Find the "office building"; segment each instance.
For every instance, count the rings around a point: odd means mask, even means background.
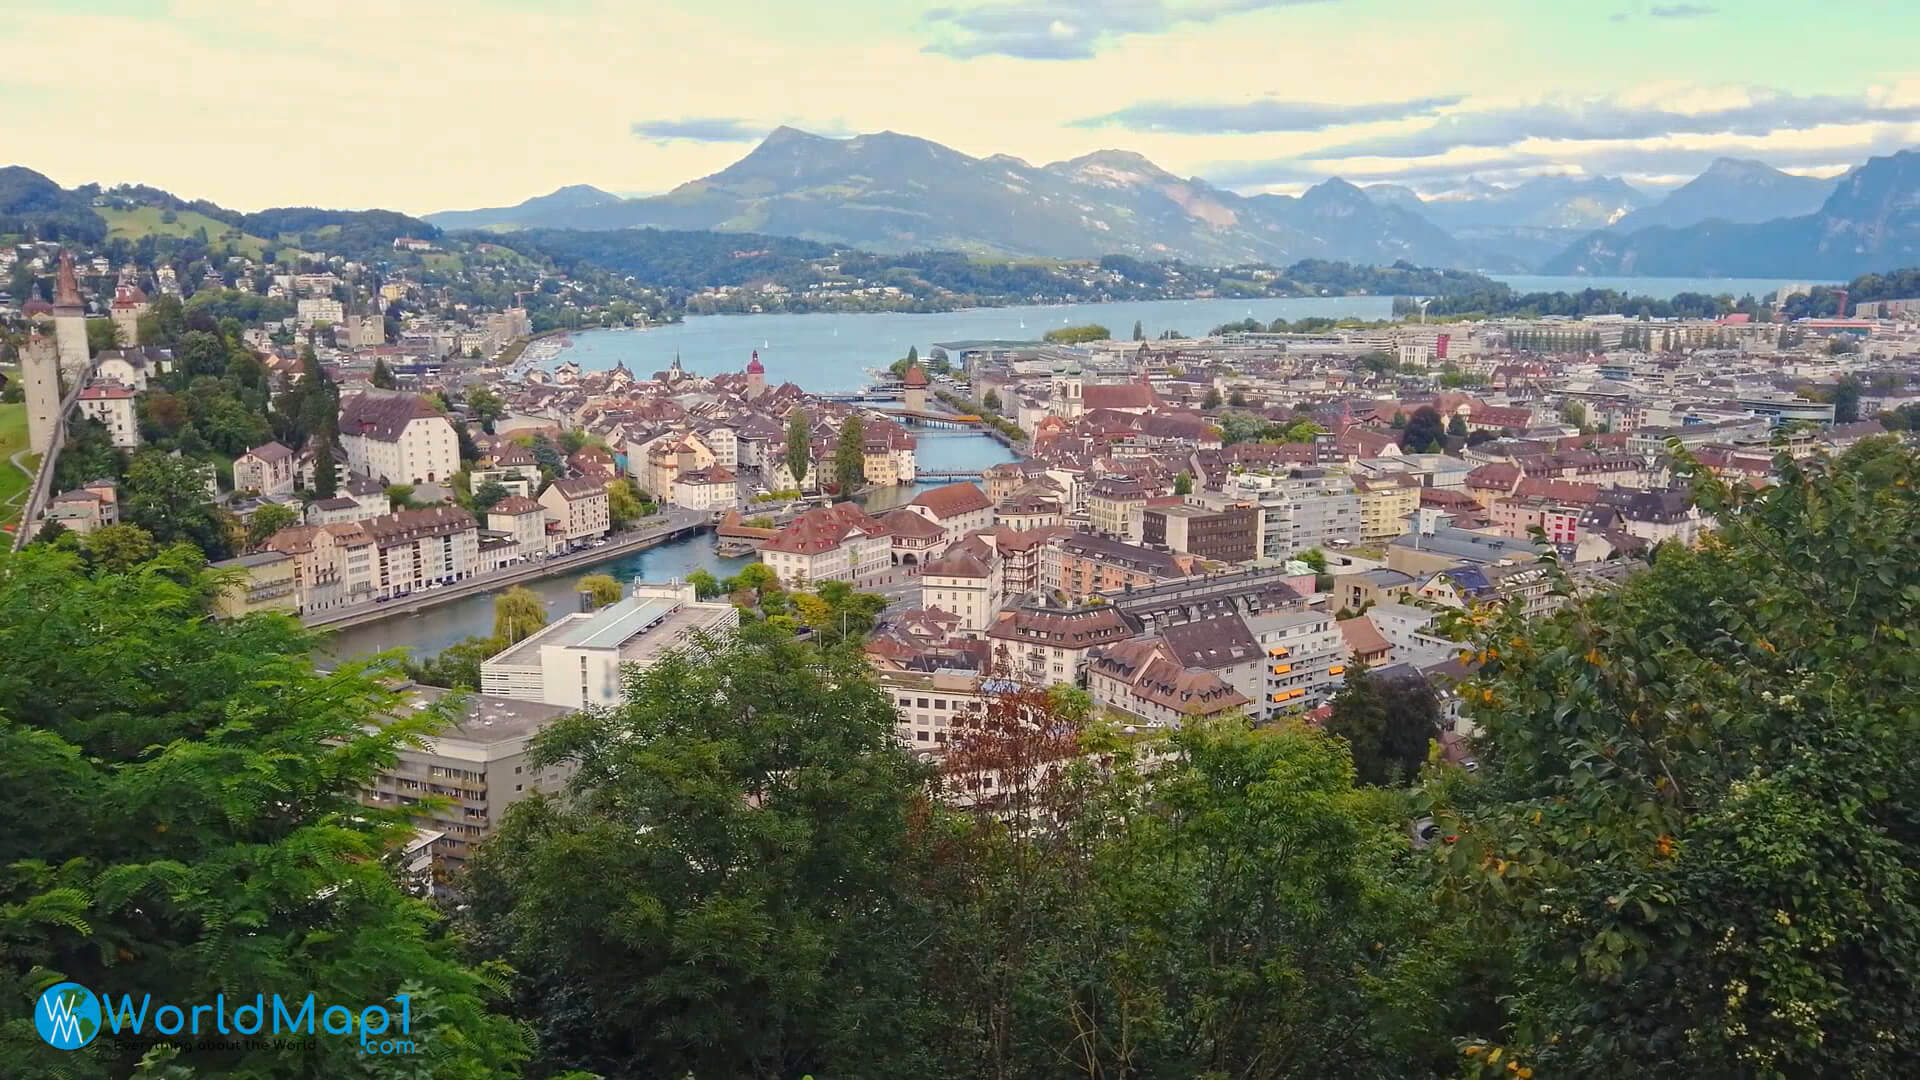
[[[697,634],[726,635],[739,625],[739,612],[729,603],[697,602],[694,586],[680,582],[658,585],[636,582],[625,599],[594,612],[568,614],[482,663],[481,680],[482,694],[541,702],[570,709],[616,704],[622,698],[624,666],[646,669],[671,652],[689,645]]]

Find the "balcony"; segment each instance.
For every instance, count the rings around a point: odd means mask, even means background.
[[[1329,675],[1339,675],[1344,673],[1345,667],[1344,665],[1336,665],[1329,667],[1328,672]]]
[[[1275,658],[1284,658],[1290,656],[1290,650],[1285,647],[1273,647],[1268,650],[1268,656]]]
[[[1276,664],[1271,666],[1271,670],[1272,674],[1279,675],[1290,673],[1292,669],[1292,664]]]

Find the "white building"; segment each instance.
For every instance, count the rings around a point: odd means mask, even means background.
[[[520,558],[527,558],[546,553],[549,547],[546,510],[541,504],[527,497],[514,495],[500,500],[487,510],[487,529],[512,535]]]
[[[263,495],[277,495],[291,493],[295,485],[295,453],[278,441],[270,441],[260,446],[255,447],[233,461],[234,488],[238,491],[253,491]]]
[[[81,389],[78,399],[78,408],[83,416],[98,420],[104,425],[115,447],[130,449],[141,444],[135,405],[135,392],[132,388],[115,383],[99,382]]]
[[[891,564],[892,541],[888,527],[851,502],[805,511],[763,544],[760,550],[762,560],[785,584],[804,589],[827,579],[856,583],[886,572]]]
[[[603,536],[610,530],[610,509],[608,492],[603,481],[595,478],[555,480],[536,500],[545,508],[548,518],[558,525],[561,536],[569,543],[576,543]]]
[[[341,303],[331,298],[307,298],[297,301],[296,314],[298,325],[301,329],[309,329],[319,322],[337,326],[344,321],[345,313]]]
[[[945,554],[924,564],[921,571],[921,606],[926,609],[937,608],[960,617],[959,631],[976,636],[982,635],[991,625],[1004,600],[998,588],[1002,579],[997,567],[998,559],[994,547],[975,537],[948,547]]]
[[[975,531],[993,527],[994,503],[978,485],[967,482],[946,485],[923,492],[904,508],[941,525],[950,543]]]
[[[475,520],[469,512],[453,507],[437,507],[428,509],[410,510],[369,519],[357,525],[373,540],[377,554],[377,577],[373,591],[376,596],[403,595],[437,582],[451,582],[469,577],[478,571],[478,528]]]
[[[624,666],[650,667],[668,653],[687,646],[695,634],[726,634],[738,626],[740,613],[730,604],[697,602],[692,584],[653,585],[636,582],[627,598],[593,613],[568,614],[481,664],[482,694],[535,701],[571,709],[614,704],[621,699]]]
[[[383,484],[406,483],[415,484],[445,482],[460,470],[458,439],[451,422],[418,395],[368,389],[342,399],[339,424],[341,444],[348,457],[349,469],[356,475],[375,479]]]
[[[672,499],[674,504],[698,511],[719,512],[739,506],[740,485],[736,474],[717,464],[709,469],[695,469],[679,473],[673,480]]]

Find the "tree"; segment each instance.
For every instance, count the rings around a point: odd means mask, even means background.
[[[630,476],[617,478],[608,482],[609,511],[612,528],[625,529],[642,516],[642,504],[638,494],[637,484]]]
[[[588,592],[590,601],[595,608],[601,608],[618,602],[623,598],[624,590],[618,580],[608,574],[600,573],[583,576],[576,584],[576,592]]]
[[[1237,387],[1228,395],[1228,404],[1233,407],[1238,408],[1244,408],[1247,404],[1247,399],[1244,392]]]
[[[190,458],[148,449],[135,454],[128,468],[122,493],[122,519],[145,530],[162,546],[182,540],[195,546],[210,560],[224,559],[232,553],[232,544],[225,520],[227,516],[213,505],[207,493],[206,480],[212,467]]]
[[[753,562],[742,568],[734,579],[736,587],[754,590],[763,599],[771,593],[780,591],[781,587],[777,574],[763,562]]]
[[[408,661],[405,666],[407,676],[424,685],[477,692],[481,687],[481,667],[485,661],[505,649],[508,645],[495,637],[471,636],[446,648],[437,656],[422,662]]]
[[[471,495],[472,506],[476,513],[484,515],[498,502],[512,494],[508,489],[497,481],[490,480],[481,484]],[[614,516],[616,527],[620,527],[617,512]]]
[[[1326,725],[1327,732],[1345,739],[1350,745],[1356,777],[1362,782],[1377,785],[1403,785],[1412,779],[1427,759],[1431,740],[1439,735],[1437,703],[1422,676],[1384,680],[1356,659],[1345,674],[1345,684],[1331,701],[1332,714]]]
[[[383,358],[376,358],[370,378],[371,386],[382,389],[398,389],[397,379]]]
[[[1223,397],[1217,386],[1210,387],[1203,399],[1202,408],[1209,411],[1221,408],[1224,401]]]
[[[314,494],[322,498],[331,498],[337,494],[337,463],[333,454],[331,441],[325,436],[319,436],[314,448],[315,459],[314,472]]]
[[[90,354],[97,357],[102,352],[121,347],[115,323],[109,318],[90,318],[85,321],[87,343]]]
[[[1321,549],[1316,547],[1307,550],[1299,555],[1299,560],[1309,566],[1316,575],[1328,573],[1328,563],[1326,555]]]
[[[1396,409],[1390,421],[1390,426],[1396,430],[1404,430],[1408,423],[1408,419],[1403,411]]]
[[[1432,447],[1444,443],[1443,421],[1438,411],[1431,406],[1421,406],[1407,421],[1400,440],[1401,449],[1411,453],[1426,452]]]
[[[483,431],[490,434],[494,433],[494,424],[505,411],[505,402],[498,394],[483,386],[475,386],[469,390],[466,401],[471,414],[479,420]]]
[[[1454,437],[1466,437],[1470,433],[1465,417],[1455,413],[1447,423],[1447,435]]]
[[[1137,341],[1143,341],[1147,339],[1144,333],[1142,322],[1136,319],[1132,333],[1132,340]]]
[[[274,503],[266,503],[254,510],[247,520],[247,540],[249,548],[256,548],[267,539],[282,529],[298,523],[301,519],[298,513],[285,505]]]
[[[1631,1075],[1657,1059],[1662,1075],[1900,1076],[1920,1051],[1920,940],[1913,935],[1919,842],[1909,824],[1920,809],[1920,788],[1910,764],[1919,655],[1907,639],[1920,616],[1912,569],[1920,557],[1920,456],[1888,439],[1868,439],[1835,460],[1778,458],[1773,486],[1728,485],[1683,456],[1677,470],[1720,529],[1696,549],[1664,544],[1652,567],[1616,589],[1587,594],[1551,621],[1482,616],[1474,648],[1485,666],[1460,694],[1486,745],[1480,783],[1453,789],[1435,820],[1457,842],[1440,862],[1436,891],[1464,924],[1485,927],[1488,979],[1463,1006],[1482,1042],[1551,1075]]]
[[[911,846],[925,782],[924,767],[898,751],[891,701],[874,689],[858,654],[810,649],[772,626],[750,623],[724,641],[700,637],[646,669],[629,670],[621,705],[561,718],[536,740],[536,761],[575,768],[565,799],[536,794],[517,804],[469,869],[472,934],[516,970],[515,998],[539,1035],[539,1069],[584,1068],[603,1074],[681,1076],[909,1075],[929,1065],[919,1025],[899,1021],[924,1014],[916,1004],[922,946],[933,927],[912,897]]]
[[[8,943],[0,992],[23,1008],[48,984],[73,980],[111,1001],[196,1002],[211,987],[285,988],[290,998],[371,1005],[408,992],[417,1060],[448,1076],[508,1077],[529,1052],[519,1028],[486,1007],[494,976],[463,965],[437,926],[434,910],[400,890],[385,857],[415,831],[402,809],[364,806],[360,798],[401,749],[449,719],[445,707],[414,711],[390,686],[398,672],[391,663],[349,664],[322,675],[311,662],[317,638],[286,617],[205,618],[216,587],[191,550],[177,547],[130,571],[80,572],[75,556],[33,548],[0,558],[0,637],[8,641],[8,662],[0,673],[0,819],[34,826],[0,828],[0,934]],[[263,1038],[228,1050],[188,1038],[175,1039],[174,1065],[196,1076],[375,1075],[355,1036],[321,1035],[304,1045]],[[150,1045],[101,1037],[78,1051],[52,1049],[20,1014],[0,1029],[0,1055],[10,1076],[182,1076],[173,1066],[150,1074],[137,1064]]]
[[[1849,375],[1840,379],[1832,393],[1831,399],[1835,409],[1834,422],[1840,424],[1856,423],[1860,420],[1860,407],[1863,385],[1857,377]]]
[[[390,510],[396,512],[404,510],[419,508],[420,504],[414,500],[415,487],[411,484],[403,483],[389,484],[384,490],[384,494],[389,502]]]
[[[503,642],[503,647],[517,643],[544,628],[547,622],[546,607],[539,595],[522,586],[512,586],[495,598],[494,611],[493,637]]]
[[[810,438],[808,421],[803,410],[795,407],[789,418],[785,450],[785,462],[796,485],[804,485],[810,459]]]
[[[839,433],[834,456],[834,480],[836,489],[842,497],[849,497],[864,484],[864,440],[863,425],[859,415],[849,415],[843,423]]]
[[[151,535],[139,526],[130,524],[115,524],[96,529],[81,540],[81,551],[91,569],[112,573],[125,573],[153,558],[158,550]]]
[[[695,587],[697,598],[703,600],[709,599],[722,594],[725,590],[712,573],[704,569],[697,569],[686,575],[685,581]]]
[[[989,389],[986,393],[983,399],[983,406],[990,412],[998,412],[1002,407],[1002,401],[996,390]]]
[[[918,362],[917,346],[910,345],[905,358],[909,369]]]
[[[1111,335],[1107,328],[1097,323],[1077,326],[1055,328],[1045,332],[1043,340],[1050,343],[1071,344],[1109,340]]]
[[[1183,471],[1176,475],[1173,494],[1177,496],[1186,496],[1192,494],[1194,487],[1194,478],[1190,472]]]
[[[1584,404],[1576,400],[1569,400],[1562,406],[1561,417],[1564,423],[1584,430],[1587,423],[1587,412]]]

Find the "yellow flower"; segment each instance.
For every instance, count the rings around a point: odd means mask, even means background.
[[[1463,1049],[1463,1054],[1470,1057],[1479,1055],[1485,1048],[1478,1045],[1469,1045]]]
[[[1517,1074],[1521,1080],[1528,1080],[1532,1077],[1533,1071],[1530,1067],[1523,1067],[1519,1069]]]
[[[1507,1066],[1507,1071],[1517,1073],[1519,1069],[1518,1063],[1510,1060]]]
[[[1656,841],[1655,847],[1659,856],[1663,858],[1671,857],[1675,849],[1674,841],[1670,836],[1662,834]]]

